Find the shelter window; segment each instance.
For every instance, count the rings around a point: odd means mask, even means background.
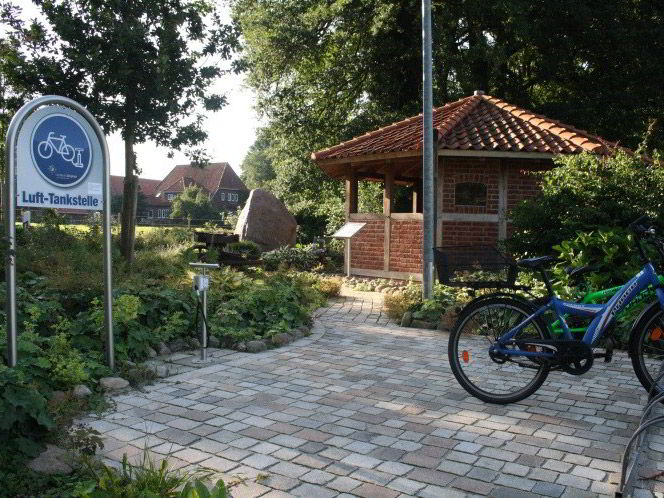
[[[487,192],[487,188],[485,184],[472,182],[464,182],[455,184],[455,206],[475,206],[484,207],[486,206]]]
[[[225,201],[226,197],[225,199],[225,193],[223,192],[221,193],[220,194],[220,199],[221,201]]]

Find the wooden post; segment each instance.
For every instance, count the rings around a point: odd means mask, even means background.
[[[358,181],[357,174],[351,169],[349,164],[349,173],[346,179],[346,193],[345,191],[346,198],[345,211],[346,221],[350,221],[350,213],[357,213],[358,209]],[[344,264],[347,276],[350,277],[351,273],[351,242],[350,238],[345,239],[344,258]]]
[[[356,174],[354,171],[350,171],[350,172],[346,179],[346,219],[348,222],[350,213],[357,213],[358,209],[358,179]]]
[[[394,200],[394,181],[395,173],[389,162],[386,166],[383,201],[384,227],[384,271],[389,271],[390,247],[391,225],[391,217]]]
[[[498,240],[504,240],[507,238],[507,202],[508,180],[508,167],[501,158],[500,163],[498,188],[499,192],[498,209]]]

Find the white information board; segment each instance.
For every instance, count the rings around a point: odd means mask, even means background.
[[[331,236],[334,238],[349,239],[353,236],[366,225],[366,223],[360,222],[347,222],[338,230]]]
[[[51,105],[40,108],[27,117],[18,135],[16,156],[17,206],[52,208],[60,208],[98,211],[103,209],[103,193],[104,169],[102,147],[99,139],[87,119],[74,109],[58,105]]]

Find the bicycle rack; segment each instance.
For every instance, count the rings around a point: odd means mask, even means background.
[[[652,427],[658,424],[664,425],[664,415],[659,415],[653,416],[654,408],[659,407],[664,401],[664,390],[658,394],[654,395],[655,388],[664,378],[664,363],[663,361],[657,377],[654,381],[649,396],[649,400],[645,407],[638,427],[628,442],[622,456],[621,469],[621,477],[615,494],[615,498],[630,497],[639,464],[642,454],[642,447],[647,437],[648,430]]]

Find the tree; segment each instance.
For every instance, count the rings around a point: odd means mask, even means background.
[[[241,165],[242,173],[241,177],[246,186],[250,189],[261,188],[266,188],[271,180],[275,179],[276,175],[272,161],[269,155],[269,149],[270,141],[267,129],[262,129],[257,131],[257,137],[254,143],[249,149]]]
[[[209,195],[198,186],[192,185],[184,189],[182,193],[173,200],[172,207],[171,218],[190,218],[195,220],[210,219],[215,219],[219,218],[219,211],[214,208],[210,200]]]
[[[247,80],[257,93],[257,108],[268,120],[270,142],[263,154],[271,159],[276,177],[268,185],[293,208],[323,214],[337,207],[343,196],[340,182],[331,181],[309,160],[310,152],[347,140],[374,128],[421,112],[421,21],[419,0],[359,0],[332,3],[326,0],[232,0],[233,18],[244,39],[242,67],[247,70]],[[576,1],[512,0],[434,0],[433,5],[434,48],[434,104],[440,105],[480,90],[635,148],[651,119],[663,120],[664,106],[660,91],[664,84],[664,65],[651,62],[664,59],[664,3],[639,0]],[[663,144],[661,134],[653,138],[653,144]]]
[[[48,49],[31,46],[22,34],[22,54],[28,64],[11,69],[12,78],[30,83],[33,92],[65,95],[84,103],[97,118],[107,133],[120,129],[125,143],[125,177],[122,216],[121,248],[125,259],[131,263],[133,256],[137,202],[137,164],[134,145],[149,140],[173,149],[185,149],[195,163],[205,163],[203,150],[196,148],[206,139],[203,112],[219,110],[227,102],[224,96],[210,92],[210,85],[223,73],[219,61],[229,59],[236,42],[236,32],[222,22],[211,0],[177,0],[166,2],[158,0],[34,0],[48,22],[48,29],[41,29],[41,39],[50,41]]]

